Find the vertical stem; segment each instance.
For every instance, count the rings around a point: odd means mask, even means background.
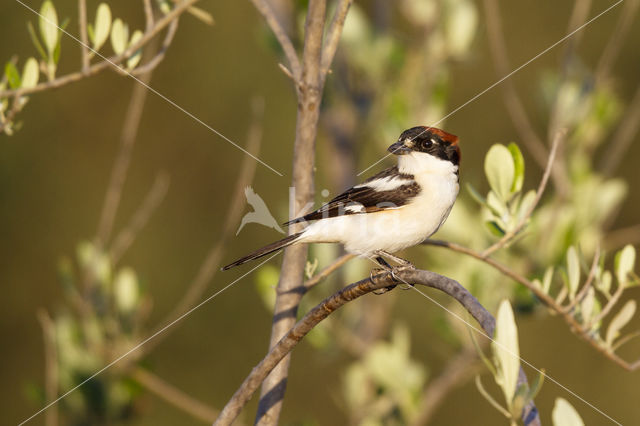
[[[89,59],[88,41],[87,28],[87,21],[86,0],[79,0],[78,3],[79,27],[81,44],[82,68],[83,73],[87,72],[90,64]]]
[[[292,201],[294,211],[298,212],[314,199],[314,186],[315,138],[316,136],[323,81],[321,74],[322,38],[324,27],[326,7],[326,0],[310,0],[305,27],[305,35],[301,76],[297,89],[298,105],[294,152],[292,185],[295,189],[295,197]],[[270,344],[270,348],[274,347],[280,340],[295,324],[298,306],[304,292],[303,283],[303,273],[307,255],[308,246],[300,244],[291,246],[285,250],[277,294]],[[290,356],[286,356],[263,382],[259,405],[255,421],[259,425],[274,425],[278,423],[286,386]],[[291,226],[291,232],[299,231],[299,226]]]

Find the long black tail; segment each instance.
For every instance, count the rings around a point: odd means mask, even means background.
[[[223,271],[230,269],[234,267],[267,255],[280,249],[293,244],[296,240],[302,233],[301,232],[286,237],[278,241],[274,242],[247,255],[237,260],[236,261],[221,268]]]

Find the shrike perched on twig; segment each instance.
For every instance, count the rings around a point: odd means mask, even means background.
[[[303,230],[272,243],[222,268],[226,270],[263,256],[290,245],[298,243],[342,243],[347,252],[374,259],[386,269],[392,269],[384,257],[404,265],[410,264],[403,259],[396,257],[392,253],[418,244],[436,232],[447,218],[459,192],[459,172],[460,150],[458,144],[458,137],[436,128],[420,126],[404,130],[396,142],[387,149],[398,157],[398,164],[379,173],[342,193],[315,211],[290,221],[285,224],[314,221]]]

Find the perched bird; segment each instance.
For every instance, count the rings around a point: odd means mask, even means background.
[[[447,218],[459,192],[459,172],[460,150],[458,146],[458,137],[436,128],[419,126],[404,131],[395,143],[388,147],[388,151],[397,156],[398,164],[381,172],[342,193],[315,211],[284,224],[313,221],[303,230],[272,243],[222,268],[226,270],[261,257],[290,245],[298,243],[342,243],[347,252],[374,259],[387,270],[391,268],[385,258],[404,264],[409,263],[391,253],[419,244],[436,232]]]

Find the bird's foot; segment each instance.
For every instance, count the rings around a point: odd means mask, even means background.
[[[385,267],[380,268],[372,268],[370,275],[370,279],[374,282],[382,276],[388,274],[386,273],[391,273],[393,279],[392,267]],[[377,295],[381,295],[386,293],[392,290],[397,286],[394,284],[374,291],[372,292]]]

